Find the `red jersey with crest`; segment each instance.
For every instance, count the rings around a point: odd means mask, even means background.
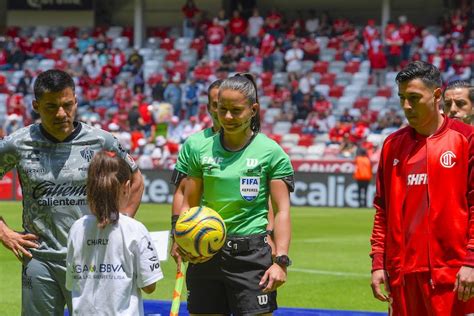
[[[404,274],[422,268],[430,273],[433,284],[454,284],[456,274],[462,265],[474,266],[474,221],[470,221],[474,216],[474,152],[473,127],[444,116],[444,122],[436,133],[425,139],[425,144],[420,145],[420,138],[412,127],[408,126],[390,135],[385,141],[381,154],[377,176],[377,188],[374,204],[376,211],[371,241],[372,246],[373,270],[384,269],[389,273],[391,285],[400,285]],[[419,250],[421,257],[416,255]],[[413,188],[420,185],[424,187]]]

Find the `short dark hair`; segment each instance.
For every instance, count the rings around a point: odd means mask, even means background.
[[[34,86],[34,91],[35,99],[38,100],[42,97],[44,93],[53,92],[58,92],[62,91],[67,88],[71,88],[74,93],[75,91],[75,84],[72,78],[69,74],[64,71],[56,69],[52,69],[40,73],[35,81]]]
[[[474,104],[474,86],[469,83],[469,82],[462,80],[457,80],[449,83],[443,92],[443,100],[445,96],[445,92],[448,90],[459,88],[464,88],[468,89],[468,97],[472,104],[473,102]]]
[[[426,62],[420,61],[415,61],[410,63],[397,74],[396,79],[397,84],[398,84],[416,79],[420,79],[424,84],[432,88],[438,88],[442,86],[441,74],[438,68],[433,65]]]

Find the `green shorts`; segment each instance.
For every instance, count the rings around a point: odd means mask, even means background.
[[[65,287],[66,265],[65,261],[43,261],[35,258],[29,259],[24,258],[22,272],[22,315],[28,316],[33,315],[39,315],[64,316],[64,308],[67,303],[70,312],[72,307],[71,294]]]

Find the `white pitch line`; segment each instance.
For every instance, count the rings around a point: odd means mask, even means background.
[[[357,273],[345,272],[330,271],[318,270],[311,269],[297,268],[289,268],[290,271],[305,273],[314,274],[324,275],[328,275],[344,277],[370,278],[370,274]]]

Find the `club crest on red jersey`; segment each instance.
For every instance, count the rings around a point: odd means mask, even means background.
[[[452,168],[456,163],[456,155],[451,151],[446,151],[441,155],[440,160],[441,165],[446,168]]]
[[[255,199],[258,195],[260,186],[260,177],[240,177],[240,192],[242,197],[247,201],[251,201]]]

